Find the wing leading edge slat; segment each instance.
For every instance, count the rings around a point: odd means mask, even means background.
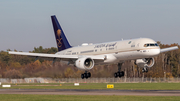
[[[83,57],[89,57],[96,60],[104,60],[105,58],[105,56],[103,55],[92,56],[88,55],[64,55],[50,54],[38,53],[34,53],[22,52],[18,52],[10,51],[7,53],[15,55],[24,55],[34,57],[46,58],[50,58],[55,59],[53,58],[62,59],[67,59],[65,60],[70,59],[77,59]]]

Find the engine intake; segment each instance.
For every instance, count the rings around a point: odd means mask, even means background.
[[[79,59],[75,61],[75,66],[79,69],[85,70],[89,70],[93,68],[94,66],[94,60],[90,58],[84,57],[86,58],[79,58]]]
[[[143,59],[138,59],[135,61],[135,65],[136,63],[139,67],[144,68],[145,66],[150,68],[151,67],[154,65],[154,58],[147,58]]]

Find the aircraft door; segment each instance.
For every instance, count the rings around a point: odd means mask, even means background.
[[[139,43],[138,42],[137,47],[139,47]]]

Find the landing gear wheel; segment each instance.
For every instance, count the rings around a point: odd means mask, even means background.
[[[143,67],[142,72],[144,73],[145,72]]]
[[[148,70],[147,68],[143,68],[142,70],[143,74],[145,71],[147,74]]]
[[[124,75],[124,71],[121,71],[120,74],[121,77],[125,76]]]
[[[86,74],[88,75],[86,76],[91,77],[91,73],[90,72]]]
[[[84,73],[84,76],[87,80],[88,78],[88,74],[86,73]]]
[[[121,72],[117,72],[119,77],[123,77],[124,76],[124,72],[122,70]]]
[[[85,75],[84,77],[84,74],[81,74],[81,78],[84,79]]]
[[[114,77],[117,78],[118,77],[117,73],[114,73]]]
[[[86,70],[84,74],[81,74],[81,78],[84,79],[84,78],[89,79],[87,78],[91,77],[91,73],[89,71],[88,74]]]
[[[120,79],[122,77],[121,74],[121,72],[117,72]]]

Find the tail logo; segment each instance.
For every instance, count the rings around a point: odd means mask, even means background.
[[[57,31],[58,40],[57,38],[57,44],[59,48],[62,46],[62,41],[61,43],[62,38],[60,38],[61,34],[61,30],[59,28]]]

